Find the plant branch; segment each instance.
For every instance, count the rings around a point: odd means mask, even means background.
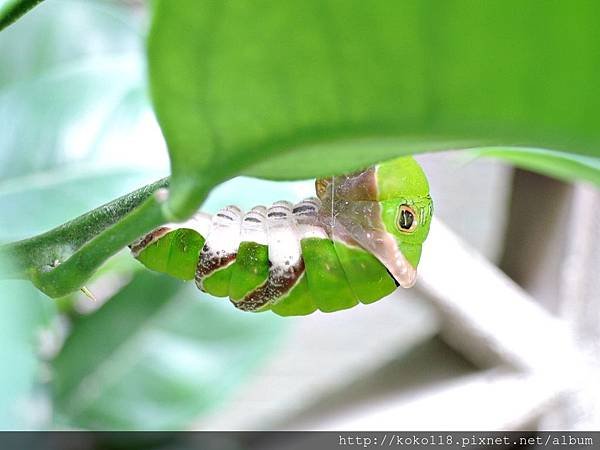
[[[0,246],[0,257],[9,262],[9,266],[0,273],[0,278],[16,278],[29,279],[41,290],[51,297],[57,297],[79,289],[100,265],[117,252],[140,236],[167,221],[162,210],[166,195],[158,195],[157,190],[167,187],[169,180],[165,178],[119,198],[43,234],[24,240]]]
[[[99,234],[84,245],[65,261],[54,267],[45,266],[33,274],[32,281],[41,291],[53,298],[62,296],[81,288],[84,284],[105,261],[140,236],[156,228],[165,222],[162,210],[168,191],[161,189],[148,198],[139,206],[121,220]]]
[[[0,31],[7,27],[36,6],[44,0],[9,0],[4,6],[0,8]]]

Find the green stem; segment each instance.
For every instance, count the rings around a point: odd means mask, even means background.
[[[0,31],[7,27],[44,0],[9,0],[0,10]]]
[[[28,239],[0,246],[0,259],[9,261],[8,268],[3,268],[0,278],[16,278],[29,279],[41,290],[51,297],[57,297],[79,289],[98,267],[111,256],[136,239],[167,221],[162,210],[165,199],[152,193],[168,185],[169,180],[165,178],[106,204],[48,232]]]
[[[157,192],[121,220],[105,230],[86,243],[65,261],[54,267],[44,267],[34,273],[32,281],[41,291],[54,298],[62,296],[79,289],[107,259],[144,234],[160,226],[165,222],[162,209],[166,196],[166,191],[162,190]]]

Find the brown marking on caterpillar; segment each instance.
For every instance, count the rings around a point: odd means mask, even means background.
[[[273,301],[282,299],[296,284],[305,270],[304,262],[301,258],[296,265],[284,269],[280,267],[271,266],[266,282],[248,294],[241,300],[237,302],[232,302],[236,308],[246,311],[254,311],[263,307]]]
[[[195,279],[197,286],[202,290],[202,280],[216,271],[225,268],[234,262],[238,253],[225,253],[221,250],[216,252],[212,250],[205,244],[201,251],[196,270]]]
[[[134,242],[128,246],[130,249],[134,257],[136,257],[147,247],[158,240],[172,230],[168,227],[159,227],[146,235],[140,239]]]

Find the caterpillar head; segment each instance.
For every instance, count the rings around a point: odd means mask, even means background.
[[[427,179],[422,169],[412,157],[401,157],[352,174],[317,180],[317,193],[323,204],[323,218],[327,220],[333,231],[334,238],[342,240],[349,244],[357,244],[369,251],[381,261],[399,284],[404,287],[411,287],[416,280],[416,271],[421,255],[422,245],[428,235],[433,209]]]

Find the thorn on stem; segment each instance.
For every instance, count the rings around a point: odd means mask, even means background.
[[[90,299],[95,302],[97,302],[97,300],[93,294],[89,289],[84,286],[80,290],[84,295]]]

